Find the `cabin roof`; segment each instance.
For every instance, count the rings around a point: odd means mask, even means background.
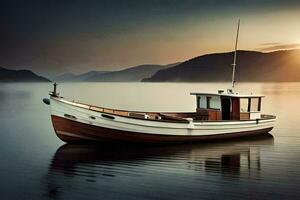
[[[231,97],[246,98],[264,97],[264,95],[251,94],[247,94],[231,93],[204,93],[203,93],[194,92],[190,93],[190,95],[194,95],[198,96],[202,95],[209,96],[218,96]]]

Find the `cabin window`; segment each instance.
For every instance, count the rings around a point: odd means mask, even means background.
[[[221,107],[220,97],[218,96],[214,96],[198,95],[200,96],[196,96],[196,103],[197,109],[220,109]]]
[[[206,104],[207,109],[212,108],[211,105],[211,101],[212,97],[206,97],[206,102],[207,106]]]
[[[260,111],[260,98],[251,98],[250,105],[251,103],[250,107],[250,111],[255,112]]]
[[[240,112],[249,112],[249,99],[247,98],[240,98]]]
[[[200,96],[196,96],[197,108],[200,108],[200,103],[201,97]]]
[[[258,111],[261,111],[261,102],[262,98],[260,96],[258,104]]]

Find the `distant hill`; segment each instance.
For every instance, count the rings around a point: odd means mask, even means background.
[[[41,76],[39,76],[31,71],[29,70],[11,70],[1,67],[0,68],[0,82],[49,82],[51,81]]]
[[[52,77],[52,81],[61,82],[65,82],[72,81],[76,76],[75,74],[69,73],[65,73],[60,75],[59,75],[53,78]]]
[[[51,80],[58,82],[78,82],[85,81],[91,77],[106,73],[110,72],[108,71],[91,71],[89,72],[78,75],[77,75],[70,73],[66,73],[55,77]]]
[[[284,81],[300,81],[300,50],[285,50],[283,51],[278,51],[267,53],[252,51],[238,51],[236,74],[236,80],[239,81]],[[170,68],[159,70],[152,77],[148,78],[142,80],[148,82],[195,82],[224,81],[230,81],[232,73],[233,52],[226,53],[221,53],[209,54],[197,57]]]
[[[85,81],[96,82],[139,82],[143,79],[150,77],[159,70],[164,69],[175,66],[176,65],[180,63],[172,63],[174,64],[164,65],[141,65],[133,67],[118,71],[104,73],[102,74],[97,74],[86,79]]]

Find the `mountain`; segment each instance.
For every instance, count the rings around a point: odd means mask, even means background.
[[[11,70],[1,67],[0,68],[0,82],[49,82],[51,81],[41,76],[39,76],[31,71],[29,70]]]
[[[71,81],[77,76],[71,73],[65,73],[60,75],[59,75],[51,79],[54,81],[59,82],[66,82]]]
[[[77,76],[77,80],[80,81],[85,81],[91,78],[91,77],[98,76],[104,74],[112,72],[110,71],[89,71],[89,72],[81,74],[82,75]]]
[[[281,81],[300,81],[300,50],[287,50],[265,53],[254,51],[241,51],[237,51],[236,81]],[[233,52],[228,52],[226,53],[219,53],[203,55],[193,58],[173,67],[160,70],[151,77],[141,80],[147,82],[190,82],[231,81],[232,72]]]
[[[180,63],[172,63],[174,64],[164,65],[141,65],[133,67],[118,71],[103,73],[105,74],[98,74],[90,77],[86,79],[86,81],[95,82],[138,82],[142,80],[143,79],[150,77],[159,70],[164,69],[175,66],[176,65]]]
[[[108,71],[91,71],[89,72],[78,75],[77,75],[70,73],[66,73],[55,77],[51,80],[58,82],[77,82],[86,81],[84,80],[91,78],[89,77],[95,76],[106,73],[110,72]]]

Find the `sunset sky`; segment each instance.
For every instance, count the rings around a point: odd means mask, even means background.
[[[27,68],[43,75],[53,75],[68,72],[80,73],[92,70],[115,70],[141,64],[166,64],[185,60],[197,56],[208,53],[229,51],[233,50],[237,21],[240,17],[241,25],[239,49],[270,51],[282,49],[298,48],[300,43],[300,1],[266,0],[251,0],[245,1],[229,0],[225,1],[217,0],[154,0],[144,1],[140,0],[122,1],[83,1],[60,0],[38,1],[21,1],[12,0],[8,1],[1,1],[0,10],[0,66],[12,69]]]

